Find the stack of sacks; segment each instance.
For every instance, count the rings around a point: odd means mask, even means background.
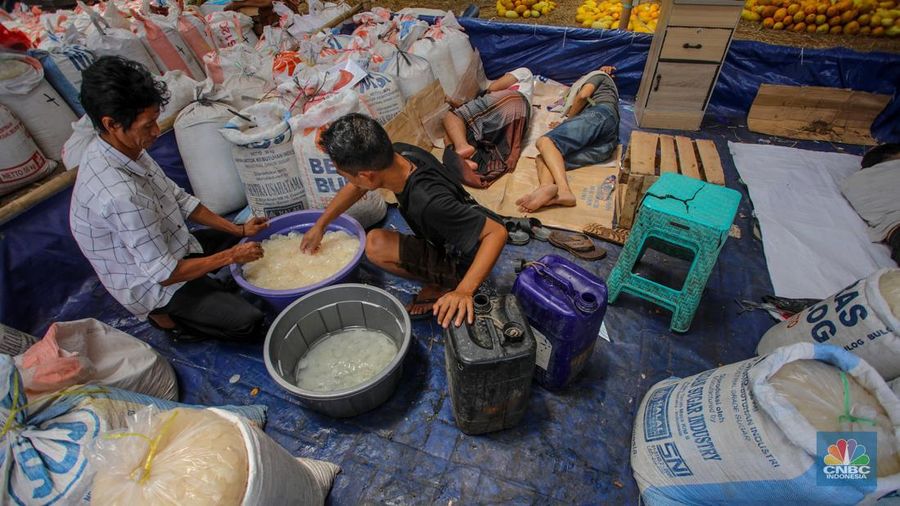
[[[249,44],[251,48],[256,45],[258,41],[256,34],[252,31],[253,22],[251,18],[245,15],[235,11],[222,11],[212,13],[206,17],[210,32],[217,48],[222,49],[230,48],[240,44]]]
[[[314,67],[303,71],[294,77],[294,84],[304,86],[294,91],[303,95],[302,113],[294,115],[290,121],[294,136],[293,145],[300,168],[301,176],[310,208],[325,208],[337,193],[347,182],[336,170],[333,163],[318,142],[322,131],[333,121],[347,114],[360,113],[375,116],[361,100],[355,86],[367,78],[368,73],[349,61],[343,64],[330,68]],[[386,205],[379,192],[369,192],[346,212],[365,227],[369,227],[382,220],[386,213]]]
[[[113,27],[109,21],[89,7],[79,2],[79,6],[88,13],[92,21],[94,29],[87,34],[86,45],[98,58],[102,56],[118,56],[135,61],[142,64],[152,73],[158,75],[162,73],[154,58],[139,37],[127,29]],[[107,12],[110,12],[111,7],[107,7]]]
[[[293,457],[256,426],[233,414],[219,409],[179,409],[168,411],[145,409],[130,420],[128,428],[98,440],[90,462],[97,468],[90,498],[97,504],[124,504],[135,506],[166,504],[180,504],[198,506],[231,506],[255,504],[323,504],[340,468],[328,462]]]
[[[197,61],[191,49],[179,33],[178,22],[179,12],[175,9],[170,9],[170,13],[167,17],[153,14],[145,14],[137,10],[132,10],[132,15],[135,20],[135,30],[142,42],[151,54],[159,69],[165,71],[180,70],[197,81],[206,78],[201,63]]]
[[[193,55],[198,62],[202,64],[207,54],[216,52],[216,47],[208,25],[204,17],[195,10],[190,9],[184,11],[177,15],[177,25],[178,31],[184,41],[191,49]],[[171,9],[178,9],[175,5]]]
[[[255,216],[272,217],[308,208],[307,200],[295,154],[291,144],[292,132],[289,121],[291,115],[287,107],[275,102],[265,102],[248,107],[230,119],[219,132],[231,144],[234,163],[245,189],[248,203]]]
[[[78,118],[56,90],[45,80],[43,67],[36,59],[23,55],[8,53],[0,53],[0,103],[13,112],[24,125],[45,157],[51,159],[58,160],[65,142],[72,133],[71,124]]]
[[[473,64],[480,65],[480,59],[470,43],[452,12],[448,11],[447,15],[436,20],[433,26],[428,29],[423,38],[413,44],[410,51],[428,60],[446,95],[450,97],[457,97],[461,78]],[[481,69],[477,74],[483,74]]]
[[[221,50],[216,54],[207,55],[205,62],[209,76],[213,83],[219,85],[230,94],[233,106],[239,110],[250,106],[266,98],[275,88],[272,74],[273,64],[273,57],[258,53],[245,44],[239,44],[230,48]]]
[[[163,76],[156,78],[156,79],[165,83],[169,94],[169,100],[167,104],[161,108],[157,123],[166,129],[170,128],[175,119],[184,108],[193,100],[196,89],[202,86],[202,81],[197,81],[193,79],[180,70],[167,71]]]
[[[208,79],[202,86],[195,89],[192,102],[179,114],[174,126],[180,153],[189,179],[195,195],[213,212],[223,215],[243,208],[247,202],[242,184],[231,153],[231,145],[219,132],[233,115],[231,95],[217,87]]]
[[[6,107],[0,104],[0,131],[3,135],[0,139],[0,195],[5,195],[15,191],[33,182],[38,181],[53,172],[57,165],[55,161],[49,160],[37,146],[23,124],[16,115]]]
[[[6,485],[4,493],[10,502],[16,504],[72,504],[90,501],[89,495],[96,469],[88,460],[88,453],[95,443],[105,435],[128,426],[129,420],[134,413],[147,406],[163,410],[192,407],[110,387],[91,385],[80,385],[45,395],[32,397],[25,393],[25,385],[10,356],[0,354],[0,418],[7,420],[0,435],[0,456],[2,479]],[[248,406],[224,408],[260,426],[265,423],[265,406]]]

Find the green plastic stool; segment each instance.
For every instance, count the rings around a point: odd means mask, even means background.
[[[677,332],[686,332],[689,328],[710,274],[727,237],[741,198],[738,191],[677,174],[665,173],[646,192],[630,235],[607,282],[609,289],[609,302],[613,303],[623,291],[652,302],[673,312],[670,329]],[[677,290],[657,283],[631,272],[649,244],[672,255],[687,259],[693,257],[689,271],[681,289]]]

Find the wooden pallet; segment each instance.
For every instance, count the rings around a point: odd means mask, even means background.
[[[724,173],[715,143],[709,140],[702,140],[681,136],[672,136],[634,130],[632,134],[620,174],[617,207],[617,227],[630,229],[644,195],[651,185],[664,173],[676,173],[724,186]]]

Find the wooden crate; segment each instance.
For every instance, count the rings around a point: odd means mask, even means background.
[[[715,143],[709,140],[697,140],[682,136],[672,136],[634,130],[620,172],[616,215],[618,227],[630,229],[633,225],[636,214],[644,195],[651,185],[657,181],[660,175],[667,172],[678,173],[716,184],[724,185],[724,173]]]

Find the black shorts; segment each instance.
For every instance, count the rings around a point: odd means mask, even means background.
[[[467,271],[469,266],[450,256],[443,250],[432,245],[426,241],[413,235],[399,234],[399,266],[412,275],[429,283],[436,284],[444,288],[455,289]]]

